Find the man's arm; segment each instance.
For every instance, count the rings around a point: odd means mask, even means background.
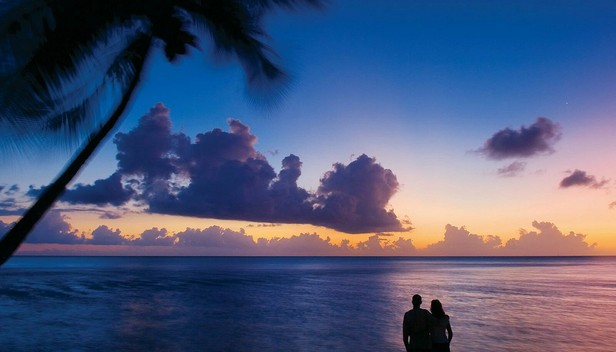
[[[403,333],[403,339],[405,347],[406,348],[408,349],[409,343],[410,334],[409,331],[409,325],[406,318],[406,313],[403,322],[403,329],[402,327]]]

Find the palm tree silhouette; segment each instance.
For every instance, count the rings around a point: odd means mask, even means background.
[[[271,59],[272,53],[262,40],[265,36],[261,22],[263,15],[275,8],[294,8],[299,5],[320,6],[321,0],[109,0],[93,1],[71,0],[23,0],[0,4],[0,52],[0,130],[9,131],[1,147],[16,147],[24,141],[40,144],[48,143],[50,134],[64,142],[86,137],[83,145],[55,181],[46,187],[35,203],[0,241],[0,266],[16,251],[37,222],[53,204],[99,145],[119,121],[143,78],[145,66],[155,47],[162,47],[167,58],[171,63],[188,52],[189,47],[197,48],[201,38],[209,36],[216,53],[229,55],[238,59],[244,69],[249,87],[260,87],[284,80],[285,74]]]

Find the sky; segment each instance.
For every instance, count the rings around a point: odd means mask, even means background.
[[[170,65],[159,51],[152,57],[144,80],[122,122],[20,249],[20,254],[271,255],[616,255],[615,139],[616,89],[616,3],[608,1],[332,1],[322,10],[278,11],[269,15],[264,24],[272,48],[291,79],[270,98],[249,92],[239,63],[212,57],[206,47]],[[32,151],[4,151],[0,176],[0,233],[6,231],[37,193],[55,177],[74,151],[67,147]]]

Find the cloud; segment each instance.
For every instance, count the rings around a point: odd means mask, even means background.
[[[354,251],[356,255],[381,256],[390,255],[405,256],[419,253],[413,244],[411,239],[405,239],[401,237],[394,241],[389,240],[387,237],[391,237],[393,235],[380,233],[369,237],[366,241],[359,242]]]
[[[340,163],[334,164],[334,170],[327,172],[321,180],[321,184],[318,190],[318,197],[315,203],[315,212],[319,221],[315,221],[317,225],[325,225],[349,233],[391,231],[397,231],[402,230],[400,223],[393,211],[388,211],[384,209],[390,198],[398,191],[399,184],[395,175],[389,169],[385,169],[377,163],[375,159],[362,154],[357,159],[346,166]]]
[[[0,221],[0,236],[4,236],[12,227],[15,224],[13,223],[6,223],[1,220]]]
[[[384,168],[373,159],[363,154],[347,165],[336,163],[333,170],[324,174],[317,192],[309,192],[297,185],[301,172],[302,162],[298,156],[291,154],[283,158],[281,170],[277,174],[264,156],[255,149],[257,138],[240,120],[228,119],[229,133],[218,129],[198,134],[193,143],[185,134],[172,134],[168,109],[159,103],[140,119],[138,126],[127,133],[118,133],[113,140],[117,147],[118,169],[110,178],[96,181],[93,185],[78,185],[66,193],[65,202],[120,205],[131,199],[145,205],[148,212],[164,214],[275,223],[302,223],[324,226],[348,233],[361,233],[391,231],[406,231],[410,229],[400,222],[393,210],[386,210],[389,201],[398,189],[398,181],[392,171]],[[31,188],[30,193],[34,194],[39,190]]]
[[[60,200],[73,204],[95,204],[100,206],[109,205],[119,206],[125,203],[130,199],[134,192],[133,190],[122,185],[122,175],[116,172],[108,178],[95,181],[93,185],[88,185],[78,184],[72,189],[66,190]]]
[[[255,242],[251,236],[246,235],[244,231],[242,230],[238,232],[228,229],[224,229],[217,226],[213,226],[202,230],[188,228],[184,231],[176,234],[178,246],[198,246],[230,250],[247,249],[255,246]]]
[[[123,216],[119,213],[111,211],[103,211],[99,217],[101,219],[118,219],[122,217]]]
[[[138,174],[146,177],[146,183],[152,182],[155,178],[168,179],[170,175],[178,172],[175,164],[179,161],[179,157],[174,151],[181,154],[190,143],[188,137],[181,133],[177,134],[171,134],[171,122],[169,118],[169,110],[161,103],[157,103],[149,112],[140,118],[138,127],[127,133],[117,133],[113,141],[117,147],[118,153],[116,157],[118,161],[118,171],[122,174]]]
[[[85,239],[83,234],[79,234],[77,230],[72,228],[72,227],[67,221],[67,217],[57,211],[51,210],[40,220],[27,237],[25,242],[32,243],[48,243],[71,244],[85,243]]]
[[[348,246],[338,246],[331,243],[331,239],[328,237],[324,239],[315,233],[311,234],[305,233],[300,234],[286,238],[275,238],[268,240],[262,238],[258,240],[258,245],[260,252],[266,255],[279,255],[284,252],[284,255],[299,256],[324,255],[348,255],[352,253],[352,249]]]
[[[543,256],[548,255],[561,255],[565,256],[574,255],[593,255],[596,244],[589,244],[585,242],[586,235],[571,232],[565,236],[553,223],[547,222],[540,222],[534,221],[531,225],[539,231],[531,231],[521,230],[520,235],[518,239],[509,239],[503,249],[503,253],[507,255]]]
[[[280,224],[270,223],[265,223],[261,224],[249,224],[245,226],[249,228],[253,227],[262,228],[273,227],[277,227],[281,226]]]
[[[596,189],[601,188],[607,184],[610,180],[602,179],[601,181],[597,181],[596,177],[592,175],[589,175],[584,171],[576,169],[568,176],[561,180],[560,184],[560,188],[568,188],[574,186],[582,186]]]
[[[21,195],[20,188],[16,185],[9,186],[0,186],[0,216],[22,215],[26,210],[25,206],[27,206],[31,201],[28,197],[24,197],[22,193]]]
[[[26,210],[25,208],[20,207],[20,205],[18,201],[14,198],[5,198],[7,199],[0,200],[0,216],[22,215]]]
[[[344,239],[338,244],[332,243],[329,237],[324,238],[315,233],[304,233],[287,237],[263,238],[256,239],[241,229],[237,231],[217,226],[213,226],[203,229],[187,229],[177,233],[170,233],[165,229],[153,228],[146,230],[139,235],[130,237],[122,235],[119,229],[114,230],[104,225],[95,229],[89,237],[72,228],[67,218],[57,211],[51,211],[43,219],[27,239],[29,244],[56,244],[83,246],[90,248],[114,245],[114,251],[123,248],[150,247],[142,249],[145,253],[208,255],[292,255],[309,256],[332,255],[383,256],[387,255],[402,256],[416,255],[461,256],[526,256],[591,255],[596,254],[596,244],[586,243],[586,235],[571,232],[564,234],[553,223],[533,221],[532,226],[537,230],[533,231],[520,230],[517,238],[510,239],[503,245],[501,237],[490,235],[484,236],[471,233],[463,227],[446,226],[443,240],[429,245],[423,249],[419,249],[414,246],[412,239],[399,237],[386,233],[377,233],[352,246],[348,239]],[[0,235],[6,232],[12,225],[0,221]]]
[[[118,228],[114,231],[105,225],[101,225],[92,232],[92,238],[88,242],[89,244],[102,245],[120,245],[125,243],[125,238],[121,234],[121,232]]]
[[[547,256],[570,255],[591,255],[595,253],[596,244],[589,244],[585,241],[586,236],[582,234],[576,234],[572,232],[566,235],[559,231],[553,223],[533,221],[532,226],[540,231],[531,231],[521,230],[518,238],[512,238],[504,244],[499,236],[490,235],[484,236],[473,234],[463,227],[459,228],[451,225],[447,225],[443,241],[428,245],[422,254],[429,255],[454,256],[499,256],[503,255],[520,256]]]
[[[615,201],[613,202],[612,202],[608,205],[609,209],[613,209],[616,208],[616,201]]]
[[[140,234],[138,238],[134,239],[130,242],[131,245],[144,246],[173,246],[176,242],[176,236],[169,234],[165,228],[160,229],[156,228],[149,229]]]
[[[24,194],[27,194],[25,195],[31,198],[37,198],[40,196],[47,186],[42,186],[44,187],[37,188],[33,185],[30,185],[28,191]]]
[[[553,145],[561,138],[560,126],[548,119],[540,116],[533,124],[528,127],[523,126],[518,130],[513,130],[509,128],[504,129],[496,133],[484,143],[484,146],[477,151],[482,154],[491,159],[499,160],[508,158],[531,157],[540,154],[548,154],[554,152]]]
[[[514,161],[514,162],[504,167],[500,168],[497,170],[497,174],[502,177],[513,177],[517,176],[524,171],[527,164],[526,162],[516,161]]]
[[[17,184],[14,184],[9,186],[4,185],[0,185],[0,192],[5,194],[6,195],[11,196],[15,194],[21,190]]]
[[[427,254],[432,255],[455,256],[476,256],[495,255],[499,246],[503,243],[500,237],[491,235],[485,236],[477,235],[471,233],[463,227],[459,228],[448,224],[445,229],[444,239],[436,243],[428,245],[425,250]]]

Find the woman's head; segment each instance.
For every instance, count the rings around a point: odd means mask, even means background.
[[[442,305],[440,301],[438,300],[432,300],[430,310],[432,314],[436,317],[441,317],[445,316],[445,313]]]

